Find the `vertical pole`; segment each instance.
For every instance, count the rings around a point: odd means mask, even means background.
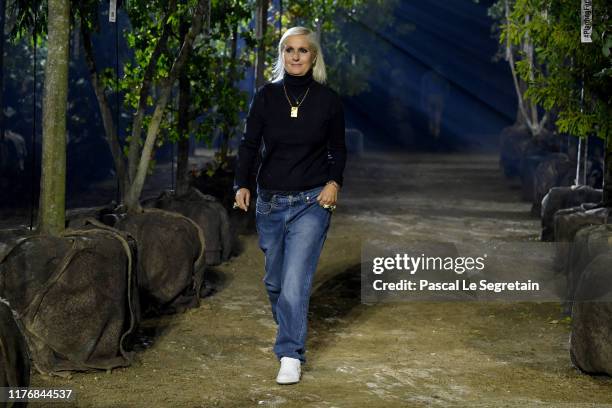
[[[31,147],[31,160],[30,169],[31,173],[30,208],[30,230],[33,230],[34,226],[34,210],[36,203],[35,204],[36,170],[37,157],[36,144],[36,136],[37,130],[36,126],[37,118],[37,38],[38,6],[34,10],[34,26],[32,35],[33,37],[33,92],[32,113],[33,117],[32,124]]]
[[[578,140],[577,158],[576,169],[576,174],[574,183],[577,187],[581,185],[581,177],[580,172],[581,174],[581,168],[580,163],[581,165],[582,151],[582,138],[579,137]]]
[[[581,176],[582,176],[582,185],[586,185],[587,181],[588,158],[589,140],[589,135],[585,136],[584,145],[583,169]]]
[[[604,160],[603,193],[603,206],[612,209],[612,136],[609,132],[609,127],[606,133],[604,152]]]
[[[5,28],[6,8],[6,0],[0,0],[0,143],[4,143],[5,133],[4,108],[4,47],[5,39],[4,32]]]
[[[115,58],[116,56],[115,65],[116,76],[115,79],[116,84],[115,103],[115,122],[116,140],[119,141],[120,118],[119,95],[119,48],[118,17],[115,13],[115,21],[111,23],[115,24]],[[121,182],[119,179],[121,176],[120,172],[116,169],[116,202],[118,206],[121,202]]]
[[[580,166],[583,154],[582,151],[583,150],[582,145],[582,138],[579,136],[577,153],[577,157],[575,185],[579,186],[584,184],[580,181],[582,181],[583,177],[581,177],[581,166]],[[582,76],[581,84],[580,99],[580,112],[583,113],[584,90],[584,76]]]

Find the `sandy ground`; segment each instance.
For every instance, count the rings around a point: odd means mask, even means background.
[[[375,237],[392,240],[397,237],[479,243],[494,239],[522,242],[537,241],[540,221],[529,216],[530,204],[519,201],[519,190],[512,188],[499,174],[496,155],[373,155],[349,161],[346,181],[318,269],[311,299],[307,362],[303,367],[302,383],[280,387],[274,380],[279,365],[271,350],[276,331],[263,285],[263,258],[255,236],[243,236],[244,252],[237,258],[208,272],[208,284],[215,286],[214,294],[204,299],[201,307],[186,313],[145,322],[145,331],[151,335],[151,346],[139,353],[132,367],[105,372],[74,374],[70,379],[33,376],[32,387],[74,387],[79,407],[365,407],[612,407],[612,378],[586,376],[571,366],[568,343],[569,325],[563,322],[559,303],[408,302],[367,305],[360,302],[361,245],[365,239]]]

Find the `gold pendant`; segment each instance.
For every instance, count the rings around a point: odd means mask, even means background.
[[[291,109],[291,115],[289,115],[293,118],[297,118],[298,116],[298,108],[297,106],[295,107],[292,106]]]

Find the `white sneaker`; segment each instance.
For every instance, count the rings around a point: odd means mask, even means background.
[[[300,381],[301,367],[301,362],[299,359],[288,357],[283,357],[280,359],[281,365],[276,380],[277,384],[292,384],[296,383]]]

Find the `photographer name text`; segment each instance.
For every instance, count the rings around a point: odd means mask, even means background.
[[[486,291],[498,293],[505,291],[539,291],[540,287],[539,283],[529,280],[525,281],[503,282],[491,282],[483,279],[477,282],[473,282],[466,280],[458,279],[454,281],[444,282],[434,282],[423,279],[415,280],[410,280],[404,279],[394,282],[386,282],[379,279],[373,281],[372,286],[375,291]]]

